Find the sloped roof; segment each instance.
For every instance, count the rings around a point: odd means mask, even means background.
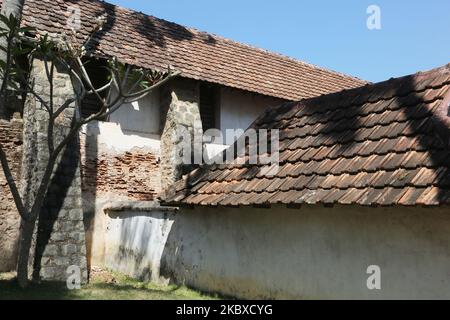
[[[68,7],[76,5],[80,8],[81,18],[81,38],[86,38],[94,27],[96,17],[107,12],[108,18],[105,27],[94,39],[95,53],[102,56],[115,56],[123,62],[150,69],[165,69],[169,65],[182,72],[183,77],[206,81],[265,95],[293,101],[360,86],[368,83],[359,79],[318,67],[277,54],[272,53],[217,36],[205,33],[137,12],[99,1],[79,0],[26,0],[23,18],[24,24],[35,27],[41,32],[58,33],[67,29]]]
[[[441,205],[450,203],[450,64],[441,68],[354,89],[294,103],[288,103],[268,111],[254,123],[253,128],[280,129],[280,170],[274,177],[268,177],[261,174],[262,166],[236,164],[205,166],[194,171],[176,184],[165,202],[172,204],[237,206],[277,204],[348,204],[371,205]]]

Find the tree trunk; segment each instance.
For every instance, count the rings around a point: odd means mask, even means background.
[[[30,262],[34,259],[30,259],[30,255],[36,221],[36,219],[32,219],[28,221],[21,219],[20,233],[19,252],[18,256],[17,277],[20,287],[25,288],[28,284],[30,276],[29,267]]]
[[[0,13],[8,17],[12,14],[15,17],[20,20],[25,0],[3,0],[1,7]],[[6,107],[3,102],[3,99],[0,99],[0,119],[5,118],[8,113]],[[4,48],[8,46],[6,37],[0,37],[0,46]],[[0,49],[0,61],[6,61],[6,52]],[[0,89],[3,84],[3,79],[0,79]],[[0,21],[0,26],[4,26],[3,22]]]

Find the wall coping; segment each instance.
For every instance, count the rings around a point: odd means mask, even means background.
[[[111,201],[104,205],[102,209],[105,213],[113,212],[134,211],[151,211],[176,212],[180,209],[177,207],[161,206],[159,202],[153,201]]]

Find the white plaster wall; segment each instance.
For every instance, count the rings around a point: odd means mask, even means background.
[[[160,154],[160,135],[133,131],[124,131],[121,126],[122,125],[112,122],[108,122],[97,121],[84,125],[81,130],[81,134],[86,136],[86,140],[90,148],[96,148],[100,152],[123,153],[131,150],[135,148],[143,149],[147,149],[158,155]],[[91,145],[93,140],[95,140],[96,146]],[[90,139],[88,137],[95,137],[95,139]]]
[[[226,209],[222,208],[183,210],[176,215],[163,216],[159,213],[122,215],[109,222],[110,227],[105,231],[107,242],[107,266],[137,276],[144,270],[153,269],[153,274],[195,287],[202,290],[245,298],[356,299],[402,298],[406,299],[429,298],[437,299],[450,298],[450,216],[448,208],[423,209],[419,208],[381,208],[343,207],[327,208],[316,206],[295,210],[283,208],[271,209]],[[366,286],[367,277],[366,270],[369,265],[379,265],[382,271],[381,290],[369,291]],[[121,259],[112,258],[119,256],[118,247],[129,253]],[[134,262],[135,257],[145,257],[138,263]]]
[[[160,134],[160,95],[158,90],[155,90],[140,100],[132,103],[122,105],[118,110],[111,115],[109,121],[118,124],[124,132],[129,131],[150,134]]]
[[[220,96],[220,103],[219,128],[222,133],[223,144],[217,143],[206,144],[206,152],[209,159],[213,158],[224,151],[228,146],[234,143],[236,137],[231,136],[227,136],[226,129],[240,129],[245,131],[264,111],[270,107],[278,105],[284,102],[278,99],[267,97],[239,90],[223,87],[222,86]]]
[[[229,88],[222,88],[220,96],[220,129],[225,139],[226,136],[226,129],[239,129],[246,130],[267,108],[281,104],[281,100]],[[229,145],[235,141],[225,141],[225,143]]]
[[[106,244],[105,249],[105,265],[113,269],[143,280],[150,280],[157,283],[167,284],[168,280],[160,277],[160,265],[166,242],[174,221],[174,213],[156,210],[150,213],[134,212],[127,212],[122,216],[118,213],[114,213],[107,215],[107,219],[105,223],[106,231],[104,240]]]
[[[132,103],[123,105],[111,115],[108,121],[95,121],[83,126],[81,132],[88,137],[95,136],[97,145],[92,147],[102,150],[106,149],[114,152],[121,153],[132,150],[134,148],[149,149],[156,154],[160,154],[160,116],[159,91],[155,90],[140,100]],[[92,139],[86,141],[91,143]]]

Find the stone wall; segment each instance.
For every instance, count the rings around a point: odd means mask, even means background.
[[[6,272],[14,270],[16,266],[20,217],[18,213],[11,193],[2,170],[0,172],[0,272]],[[12,171],[13,175],[17,182],[19,181],[21,167],[22,153],[22,146],[23,142],[22,137],[23,123],[18,115],[10,121],[4,120],[0,120],[0,141],[8,158],[9,164]]]
[[[79,266],[83,282],[87,282],[87,272],[85,234],[81,196],[81,189],[79,145],[78,137],[75,137],[63,151],[58,160],[44,204],[44,208],[39,216],[34,246],[34,259],[35,271],[33,275],[34,280],[66,281],[68,275],[67,270],[69,266]],[[23,154],[22,189],[26,205],[32,203],[35,192],[42,176],[48,157],[47,131],[48,115],[41,103],[30,95],[26,102],[24,112],[24,150]],[[61,105],[70,97],[74,95],[71,79],[64,70],[58,66],[55,70],[54,83],[54,102],[55,108]],[[31,75],[35,82],[35,91],[47,100],[49,91],[44,64],[41,60],[36,59],[33,64]],[[74,107],[73,105],[56,119],[55,134],[56,143],[62,140],[68,132],[74,116]]]
[[[192,138],[194,135],[202,137],[202,126],[199,106],[200,94],[199,90],[200,88],[199,83],[193,80],[183,79],[176,79],[164,88],[161,101],[161,106],[163,111],[162,122],[163,132],[161,138],[161,162],[162,190],[164,191],[183,175],[182,174],[192,169],[192,166],[184,165],[181,161],[183,157],[182,151],[177,145],[182,139],[176,129],[182,127],[186,128]],[[192,139],[192,152],[197,152],[202,154],[203,143],[194,143],[194,139]]]

